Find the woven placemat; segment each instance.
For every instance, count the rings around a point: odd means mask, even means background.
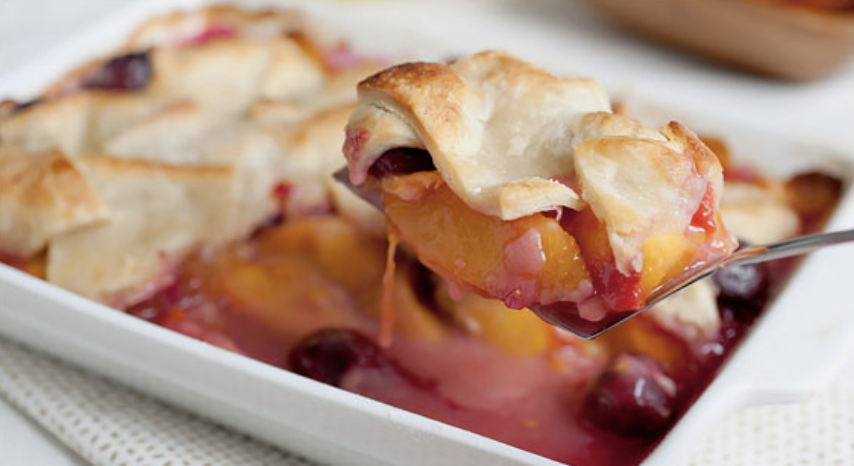
[[[841,381],[815,394],[806,402],[794,405],[753,407],[740,410],[727,416],[710,430],[703,440],[699,442],[690,464],[698,466],[854,466],[854,383]]]
[[[85,460],[97,466],[312,466],[310,462],[161,403],[49,357],[0,339],[0,394]]]
[[[0,338],[0,394],[84,459],[97,466],[249,466],[261,465],[312,466],[310,462],[188,414],[66,364]],[[808,402],[797,405],[748,408],[728,416],[711,430],[699,444],[689,464],[696,466],[746,466],[769,465],[854,466],[854,383],[842,382],[818,394]]]

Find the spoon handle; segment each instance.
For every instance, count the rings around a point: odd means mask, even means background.
[[[737,252],[732,260],[726,261],[724,265],[748,264],[762,262],[804,254],[823,247],[854,241],[854,228],[835,232],[807,235],[764,246],[749,247]]]

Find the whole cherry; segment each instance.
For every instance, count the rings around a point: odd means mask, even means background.
[[[85,89],[103,89],[108,90],[131,91],[140,89],[148,83],[153,75],[148,52],[131,53],[115,57],[110,60],[93,73],[83,80],[81,86]]]
[[[585,396],[582,413],[588,420],[598,427],[623,435],[635,437],[643,437],[657,434],[665,430],[669,424],[674,412],[677,388],[675,383],[660,363],[650,356],[642,354],[622,353],[613,359],[590,388]]]
[[[369,174],[379,179],[387,175],[400,175],[413,173],[423,171],[432,171],[436,169],[434,165],[431,157],[427,151],[421,149],[409,148],[395,148],[387,151],[370,166]]]
[[[320,330],[306,337],[289,352],[288,363],[290,370],[299,374],[330,385],[339,386],[347,372],[356,367],[379,367],[388,363],[386,356],[380,347],[369,338],[354,330],[336,328]]]

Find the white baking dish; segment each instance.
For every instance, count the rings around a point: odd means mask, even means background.
[[[191,339],[121,313],[0,265],[0,334],[58,356],[211,419],[306,456],[334,464],[363,464],[546,465],[554,462],[486,438],[343,391],[307,379]],[[798,401],[828,380],[854,347],[854,305],[850,298],[850,277],[854,248],[843,247],[814,254],[808,259],[709,388],[646,461],[647,465],[682,464],[709,422],[738,407],[753,404]],[[779,135],[746,130],[728,122],[680,111],[679,118],[701,131],[725,135],[736,157],[752,161],[773,175],[783,175],[811,167],[821,167],[845,179],[847,191],[829,229],[854,226],[854,159],[808,144],[795,142]],[[144,18],[169,9],[196,6],[204,2],[191,0],[178,2],[145,2],[136,4],[97,25],[26,66],[0,76],[0,95],[29,96],[68,68],[93,55],[107,52]],[[336,26],[365,50],[434,58],[469,49],[434,46],[415,31],[382,25],[366,28],[372,19],[370,9],[389,6],[318,2],[302,6]],[[444,36],[440,42],[453,43],[454,37]]]

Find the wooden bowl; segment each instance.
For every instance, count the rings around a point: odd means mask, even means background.
[[[854,55],[854,10],[837,11],[764,0],[590,0],[589,4],[596,7],[616,22],[633,31],[666,44],[696,53],[753,72],[793,81],[811,81],[830,75]]]

